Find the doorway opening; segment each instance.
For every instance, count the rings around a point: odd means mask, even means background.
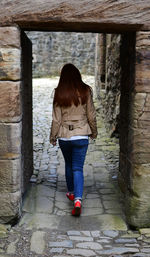
[[[110,34],[91,34],[95,36],[94,67],[94,76],[83,76],[83,80],[88,84],[93,85],[93,88],[97,112],[99,136],[96,143],[91,142],[88,152],[85,165],[85,190],[83,216],[87,218],[96,216],[98,220],[105,217],[111,221],[110,216],[114,217],[116,215],[122,222],[122,228],[126,227],[124,220],[124,216],[120,199],[120,193],[117,185],[119,170],[119,143],[118,139],[120,131],[119,125],[120,113],[120,101],[122,77],[121,68],[123,68],[121,61],[122,54],[121,51],[123,36]],[[55,215],[59,217],[65,217],[65,215],[70,215],[70,210],[71,206],[66,202],[65,195],[66,188],[64,174],[64,166],[62,156],[58,147],[52,148],[49,143],[50,118],[52,111],[52,91],[57,85],[58,81],[58,77],[34,79],[33,86],[33,93],[37,94],[37,99],[35,99],[34,111],[37,110],[33,120],[34,150],[34,175],[30,181],[35,182],[29,190],[26,197],[23,209],[24,212],[39,215],[43,213],[46,215]],[[64,62],[72,62],[71,58],[67,59],[65,55]],[[91,226],[95,227],[97,223],[94,218]],[[40,65],[39,71],[44,72]],[[81,50],[85,53],[85,46]],[[51,44],[47,41],[49,48]],[[29,105],[29,96],[28,98],[28,107]],[[106,128],[103,123],[107,124]],[[35,60],[37,58],[34,53]],[[89,62],[92,60],[89,57]],[[86,65],[88,68],[88,61]],[[106,118],[104,123],[104,116]],[[35,67],[35,61],[33,62]]]

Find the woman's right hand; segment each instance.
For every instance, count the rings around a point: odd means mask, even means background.
[[[52,145],[55,146],[56,146],[56,141],[53,141]]]

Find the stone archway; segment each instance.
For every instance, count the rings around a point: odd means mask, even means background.
[[[129,224],[138,227],[150,225],[149,202],[150,197],[149,186],[149,180],[150,166],[149,159],[150,155],[149,146],[149,128],[150,124],[149,113],[150,92],[149,85],[150,77],[149,72],[150,32],[141,31],[139,30],[150,30],[149,9],[149,5],[148,1],[140,5],[141,17],[135,12],[134,19],[132,12],[136,3],[117,3],[109,3],[104,1],[93,3],[86,1],[72,4],[68,1],[62,4],[60,0],[55,3],[49,3],[45,1],[45,5],[42,4],[42,9],[39,14],[39,5],[35,5],[32,0],[28,6],[22,1],[18,2],[17,0],[13,2],[12,12],[10,14],[7,4],[3,0],[0,15],[1,20],[0,35],[0,86],[1,90],[0,113],[0,135],[1,139],[0,146],[0,178],[1,176],[0,189],[1,195],[0,204],[1,208],[0,213],[1,221],[8,222],[18,218],[21,214],[22,194],[24,191],[22,181],[25,181],[23,171],[28,170],[27,182],[31,173],[32,163],[31,152],[32,148],[31,131],[31,126],[25,126],[26,122],[31,122],[31,115],[29,115],[31,107],[30,93],[30,76],[26,76],[30,69],[31,58],[31,47],[28,39],[24,36],[20,29],[39,30],[86,31],[95,32],[116,32],[124,33],[124,47],[122,54],[124,60],[122,64],[123,69],[121,106],[122,128],[120,144],[121,149],[120,154],[120,183],[123,187],[125,192],[127,216]],[[21,95],[23,89],[29,97],[23,99]],[[24,47],[21,43],[21,34],[24,37]],[[94,8],[97,3],[97,9]],[[27,148],[30,149],[27,154]],[[18,4],[19,8],[15,8]],[[30,141],[29,145],[26,144]]]

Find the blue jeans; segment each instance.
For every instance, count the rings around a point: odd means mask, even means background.
[[[69,192],[74,192],[75,198],[76,199],[82,199],[83,191],[84,179],[83,172],[83,168],[86,154],[89,142],[88,139],[79,139],[77,140],[71,140],[69,141],[59,140],[59,145],[63,154],[65,161],[65,172],[67,187]]]

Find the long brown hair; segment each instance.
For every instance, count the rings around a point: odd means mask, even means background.
[[[69,63],[64,65],[61,71],[61,73],[58,85],[56,89],[55,88],[54,104],[65,107],[68,107],[72,105],[73,103],[76,107],[77,106],[81,103],[81,104],[85,104],[87,102],[88,92],[90,89],[90,87],[82,81],[81,75],[79,71],[73,64]]]

